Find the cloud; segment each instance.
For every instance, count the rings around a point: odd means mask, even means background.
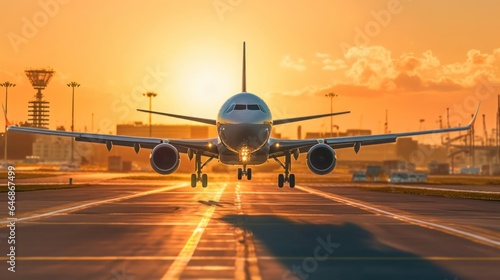
[[[461,79],[463,85],[469,87],[475,85],[478,78],[481,77],[492,81],[497,80],[496,74],[497,68],[495,64],[498,60],[495,54],[495,49],[493,54],[482,53],[480,50],[473,49],[467,52],[465,63],[454,63],[446,65],[443,65],[443,76],[456,79]]]
[[[316,57],[320,59],[323,66],[322,68],[323,70],[334,71],[343,69],[347,68],[347,66],[344,60],[340,59],[333,60],[331,59],[329,54],[321,53],[317,52],[319,53],[316,53]]]
[[[296,96],[303,95],[310,96],[314,95],[318,92],[322,92],[322,91],[331,87],[330,85],[326,86],[327,87],[322,87],[314,85],[310,85],[304,87],[300,89],[287,91],[275,92],[271,92],[268,94],[273,95]]]
[[[500,59],[500,48],[498,48],[494,50],[493,53],[497,59]]]
[[[403,91],[409,91],[414,92],[426,90],[447,91],[454,91],[459,90],[465,88],[455,81],[451,79],[447,78],[443,78],[435,81],[433,80],[428,80],[424,79],[418,74],[411,75],[407,73],[401,72],[392,81],[395,87],[393,88]]]
[[[323,70],[344,70],[343,75],[339,80],[339,84],[350,85],[360,87],[365,87],[371,90],[396,91],[423,91],[427,90],[448,91],[453,91],[475,86],[479,78],[494,81],[498,80],[497,74],[500,57],[500,48],[496,49],[490,54],[474,49],[468,51],[464,62],[444,64],[429,50],[419,55],[410,52],[401,54],[398,58],[392,55],[391,51],[381,46],[371,46],[367,47],[353,47],[347,50],[343,58],[334,60],[326,53],[316,53],[316,57],[322,59]]]
[[[430,49],[418,55],[412,52],[407,52],[395,57],[391,51],[381,46],[370,46],[368,47],[350,47],[342,58],[333,58],[330,54],[317,52],[311,65],[319,65],[323,71],[335,72],[334,79],[331,79],[328,85],[320,85],[308,86],[295,91],[281,92],[285,95],[320,95],[333,91],[342,92],[352,96],[377,96],[381,93],[416,92],[430,91],[443,92],[451,92],[474,88],[477,84],[485,81],[496,82],[500,80],[498,76],[500,63],[500,48],[494,49],[490,54],[474,49],[467,51],[462,62],[443,63]],[[282,62],[282,66],[301,71],[305,69],[304,60],[300,59],[294,61],[287,55]]]
[[[345,75],[348,80],[355,85],[365,86],[371,89],[390,88],[390,79],[396,74],[393,60],[391,58],[391,52],[383,47],[377,46],[372,47],[354,47],[348,50],[345,55],[346,64],[348,65]]]
[[[331,85],[327,87],[325,87],[318,91],[316,93],[317,96],[323,96],[328,93],[331,92],[341,93],[341,96],[360,97],[366,98],[379,96],[377,95],[379,91],[367,88],[368,87],[353,85],[341,84],[337,84],[335,85]]]
[[[304,63],[304,59],[300,58],[296,59],[297,60],[292,59],[290,55],[286,55],[282,60],[280,64],[281,67],[290,68],[297,71],[303,71],[307,68],[306,67]]]

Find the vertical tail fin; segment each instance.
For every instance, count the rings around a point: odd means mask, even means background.
[[[242,92],[246,92],[246,50],[245,46],[246,44],[244,40],[243,45],[243,61],[242,78]]]

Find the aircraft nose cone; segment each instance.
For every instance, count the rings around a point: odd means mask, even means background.
[[[231,124],[227,125],[220,126],[220,134],[222,142],[229,148],[234,151],[238,151],[244,146],[248,148],[252,152],[259,149],[267,143],[270,135],[270,126],[266,124]]]

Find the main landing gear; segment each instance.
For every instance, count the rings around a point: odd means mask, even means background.
[[[241,180],[243,176],[246,176],[247,178],[247,180],[251,180],[252,176],[252,170],[253,169],[249,168],[247,170],[246,165],[243,165],[243,170],[242,168],[238,168],[238,180]]]
[[[275,161],[277,161],[284,169],[285,174],[279,174],[278,177],[278,186],[279,188],[283,188],[285,182],[288,182],[290,188],[294,188],[295,186],[295,176],[294,174],[290,174],[291,166],[291,155],[292,154],[288,153],[285,156],[285,163],[281,162],[278,158],[274,157]]]
[[[201,154],[200,152],[196,152],[195,161],[195,168],[196,174],[191,174],[191,187],[196,187],[198,181],[202,183],[202,187],[205,188],[208,186],[208,178],[207,174],[202,174],[202,168],[211,161],[214,157],[211,157],[208,159],[203,163],[202,164],[201,158]]]

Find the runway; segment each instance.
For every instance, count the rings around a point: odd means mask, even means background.
[[[172,181],[118,179],[112,176],[102,181],[93,181],[88,185],[73,189],[21,192],[16,194],[16,273],[7,271],[8,234],[6,210],[1,211],[0,249],[2,260],[0,279],[103,279],[126,280],[151,279],[450,279],[496,279],[500,273],[500,202],[374,192],[352,186],[352,184],[298,183],[295,189],[279,189],[274,182],[259,181],[258,176],[252,181],[210,182],[208,188],[190,188],[186,182]],[[7,209],[6,193],[0,193],[0,206]]]

